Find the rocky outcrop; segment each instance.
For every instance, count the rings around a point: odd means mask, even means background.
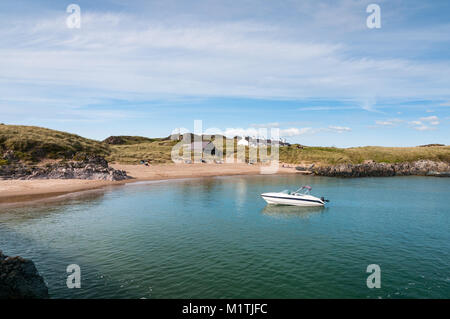
[[[299,171],[304,172],[311,171],[315,165],[316,164],[312,164],[310,165],[300,165],[295,167],[296,170]]]
[[[45,299],[49,298],[48,289],[43,279],[39,274],[34,264],[31,260],[25,259],[21,257],[9,257],[5,255],[0,250],[0,299],[22,299],[26,298],[41,299]]]
[[[116,169],[109,167],[107,162],[103,157],[97,156],[87,156],[81,161],[60,162],[43,166],[31,166],[19,163],[15,163],[10,165],[6,165],[0,166],[0,179],[19,179],[23,180],[32,179],[80,179],[97,180],[118,181],[128,179],[130,178],[125,171]]]
[[[421,161],[398,163],[393,164],[385,163],[377,163],[373,161],[367,161],[362,164],[342,164],[331,166],[324,166],[316,168],[313,172],[317,175],[336,177],[374,177],[397,176],[417,175],[428,176],[438,176],[445,177],[450,175],[450,163],[438,162],[427,160],[419,160]]]
[[[443,144],[428,144],[424,145],[419,145],[419,147],[442,147],[446,145]]]

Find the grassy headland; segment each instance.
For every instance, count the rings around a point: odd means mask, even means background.
[[[407,162],[411,162],[419,160],[428,160],[450,162],[450,146],[414,147],[385,147],[373,146],[346,148],[324,147],[306,147],[302,149],[298,149],[294,146],[289,147],[284,147],[280,148],[280,161],[288,163],[312,163],[331,164],[331,165],[344,163],[359,164],[367,160],[372,160],[376,162],[394,163]]]
[[[77,135],[45,128],[32,126],[6,125],[2,124],[0,127],[0,151],[4,152],[9,150],[14,151],[14,155],[23,162],[37,162],[44,159],[71,159],[75,155],[84,153],[91,154],[97,154],[103,156],[107,156],[110,152],[108,145],[98,141],[81,137]]]

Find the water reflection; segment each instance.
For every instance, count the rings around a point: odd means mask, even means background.
[[[327,208],[322,206],[318,207],[297,206],[277,205],[273,205],[269,204],[262,209],[261,213],[268,216],[278,218],[308,218],[312,215],[323,213]]]
[[[59,214],[65,212],[64,207],[72,207],[77,205],[80,207],[89,207],[102,204],[106,190],[107,189],[97,189],[81,192],[73,193],[51,198],[47,198],[28,202],[23,202],[7,204],[0,204],[0,223],[12,222],[17,223],[23,222],[32,219],[42,219],[54,214]]]
[[[247,199],[247,183],[245,179],[241,178],[238,178],[235,184],[235,197],[236,203],[238,207],[243,207]]]

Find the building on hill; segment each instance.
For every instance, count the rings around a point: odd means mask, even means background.
[[[202,153],[203,157],[205,155],[210,155],[214,156],[219,154],[220,153],[215,146],[211,141],[195,141],[189,144],[186,144],[185,149],[188,151],[192,151],[196,153]]]

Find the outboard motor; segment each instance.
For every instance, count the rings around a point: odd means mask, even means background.
[[[319,198],[324,202],[329,202],[329,200],[328,200],[323,197]]]

